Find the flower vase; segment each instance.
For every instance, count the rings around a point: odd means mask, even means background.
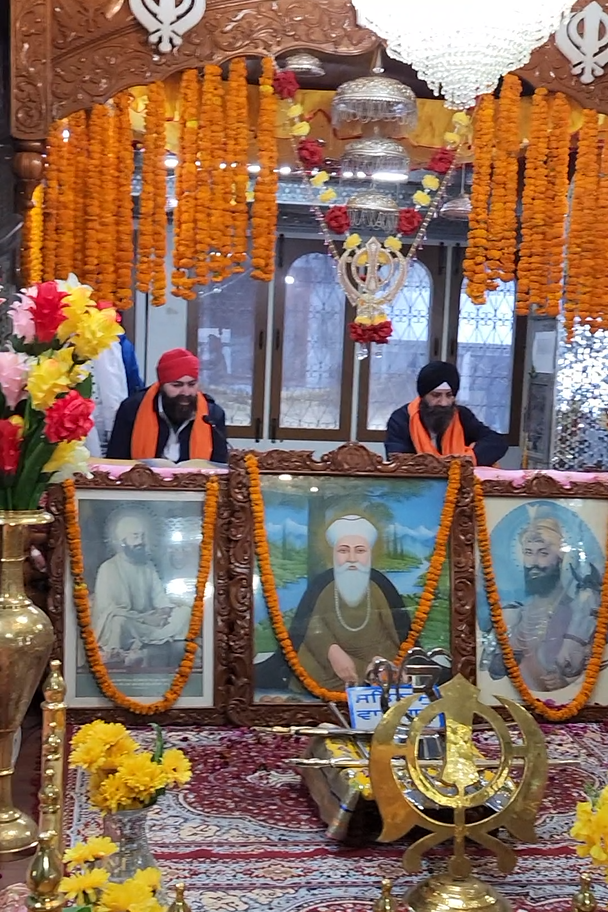
[[[11,786],[15,738],[47,665],[54,640],[53,628],[46,614],[31,602],[25,592],[23,568],[26,551],[26,535],[29,527],[52,522],[52,515],[42,511],[0,511],[0,533],[2,548],[0,559],[0,834],[0,858],[34,849],[37,843],[37,828],[33,820],[13,806]]]
[[[147,836],[147,820],[150,807],[136,810],[126,810],[106,814],[104,818],[103,834],[111,839],[118,847],[118,851],[104,860],[104,866],[109,873],[111,882],[121,883],[133,877],[138,870],[159,867],[152,853]]]

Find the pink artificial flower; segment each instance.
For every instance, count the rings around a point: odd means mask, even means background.
[[[35,324],[32,310],[34,306],[34,302],[27,292],[20,295],[13,303],[9,309],[9,314],[12,320],[14,335],[22,339],[26,344],[34,341],[35,337]]]
[[[28,360],[26,355],[10,351],[0,351],[0,388],[4,396],[7,406],[13,411],[17,404],[26,396],[25,385],[28,374]]]

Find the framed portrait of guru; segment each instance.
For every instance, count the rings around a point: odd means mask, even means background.
[[[363,683],[375,658],[395,659],[404,648],[443,649],[452,656],[452,670],[473,677],[475,664],[473,470],[469,460],[402,455],[387,463],[360,444],[347,444],[316,460],[310,452],[273,450],[265,453],[233,452],[228,483],[231,514],[229,557],[232,610],[231,661],[233,672],[227,699],[228,717],[237,724],[288,724],[332,719],[329,703],[335,702],[344,714],[347,683]],[[422,610],[426,619],[419,636],[412,626]],[[437,568],[441,539],[445,558]],[[452,516],[446,528],[446,511]]]
[[[56,656],[63,661],[69,717],[79,722],[99,718],[142,724],[147,721],[220,723],[225,720],[224,696],[228,672],[227,637],[229,625],[226,531],[228,519],[226,507],[227,472],[194,473],[186,471],[158,472],[139,464],[120,473],[101,471],[51,488],[48,508],[55,518],[50,527],[49,571],[50,581],[50,615],[56,631]]]

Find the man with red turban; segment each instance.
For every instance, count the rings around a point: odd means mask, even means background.
[[[107,451],[107,458],[142,460],[158,458],[165,458],[177,463],[192,459],[201,459],[221,463],[227,462],[227,444],[224,412],[210,396],[198,391],[199,359],[186,349],[173,349],[162,354],[157,366],[158,382],[126,399],[119,407]]]

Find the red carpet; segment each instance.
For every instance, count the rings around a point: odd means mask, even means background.
[[[150,816],[150,842],[168,883],[185,880],[194,912],[209,910],[228,912],[368,912],[379,891],[381,877],[393,878],[396,896],[417,878],[404,875],[400,863],[404,846],[375,844],[365,849],[349,849],[326,839],[324,828],[297,774],[280,762],[296,753],[295,744],[287,740],[241,729],[193,729],[170,729],[166,734],[172,746],[184,748],[193,763],[194,777],[189,786],[162,799]],[[572,725],[546,729],[550,757],[578,758],[581,767],[555,768],[538,822],[539,844],[532,846],[517,846],[519,865],[508,878],[498,874],[493,858],[474,848],[476,874],[497,885],[518,909],[542,908],[554,912],[567,912],[584,863],[578,858],[568,834],[577,800],[582,800],[584,783],[603,786],[608,748],[608,725]],[[84,777],[70,772],[67,832],[73,841],[85,834],[98,831],[98,817],[87,808]],[[446,853],[431,855],[428,871],[443,869]],[[595,891],[601,906],[608,898],[598,872]],[[149,739],[144,731],[135,733],[139,740]]]

